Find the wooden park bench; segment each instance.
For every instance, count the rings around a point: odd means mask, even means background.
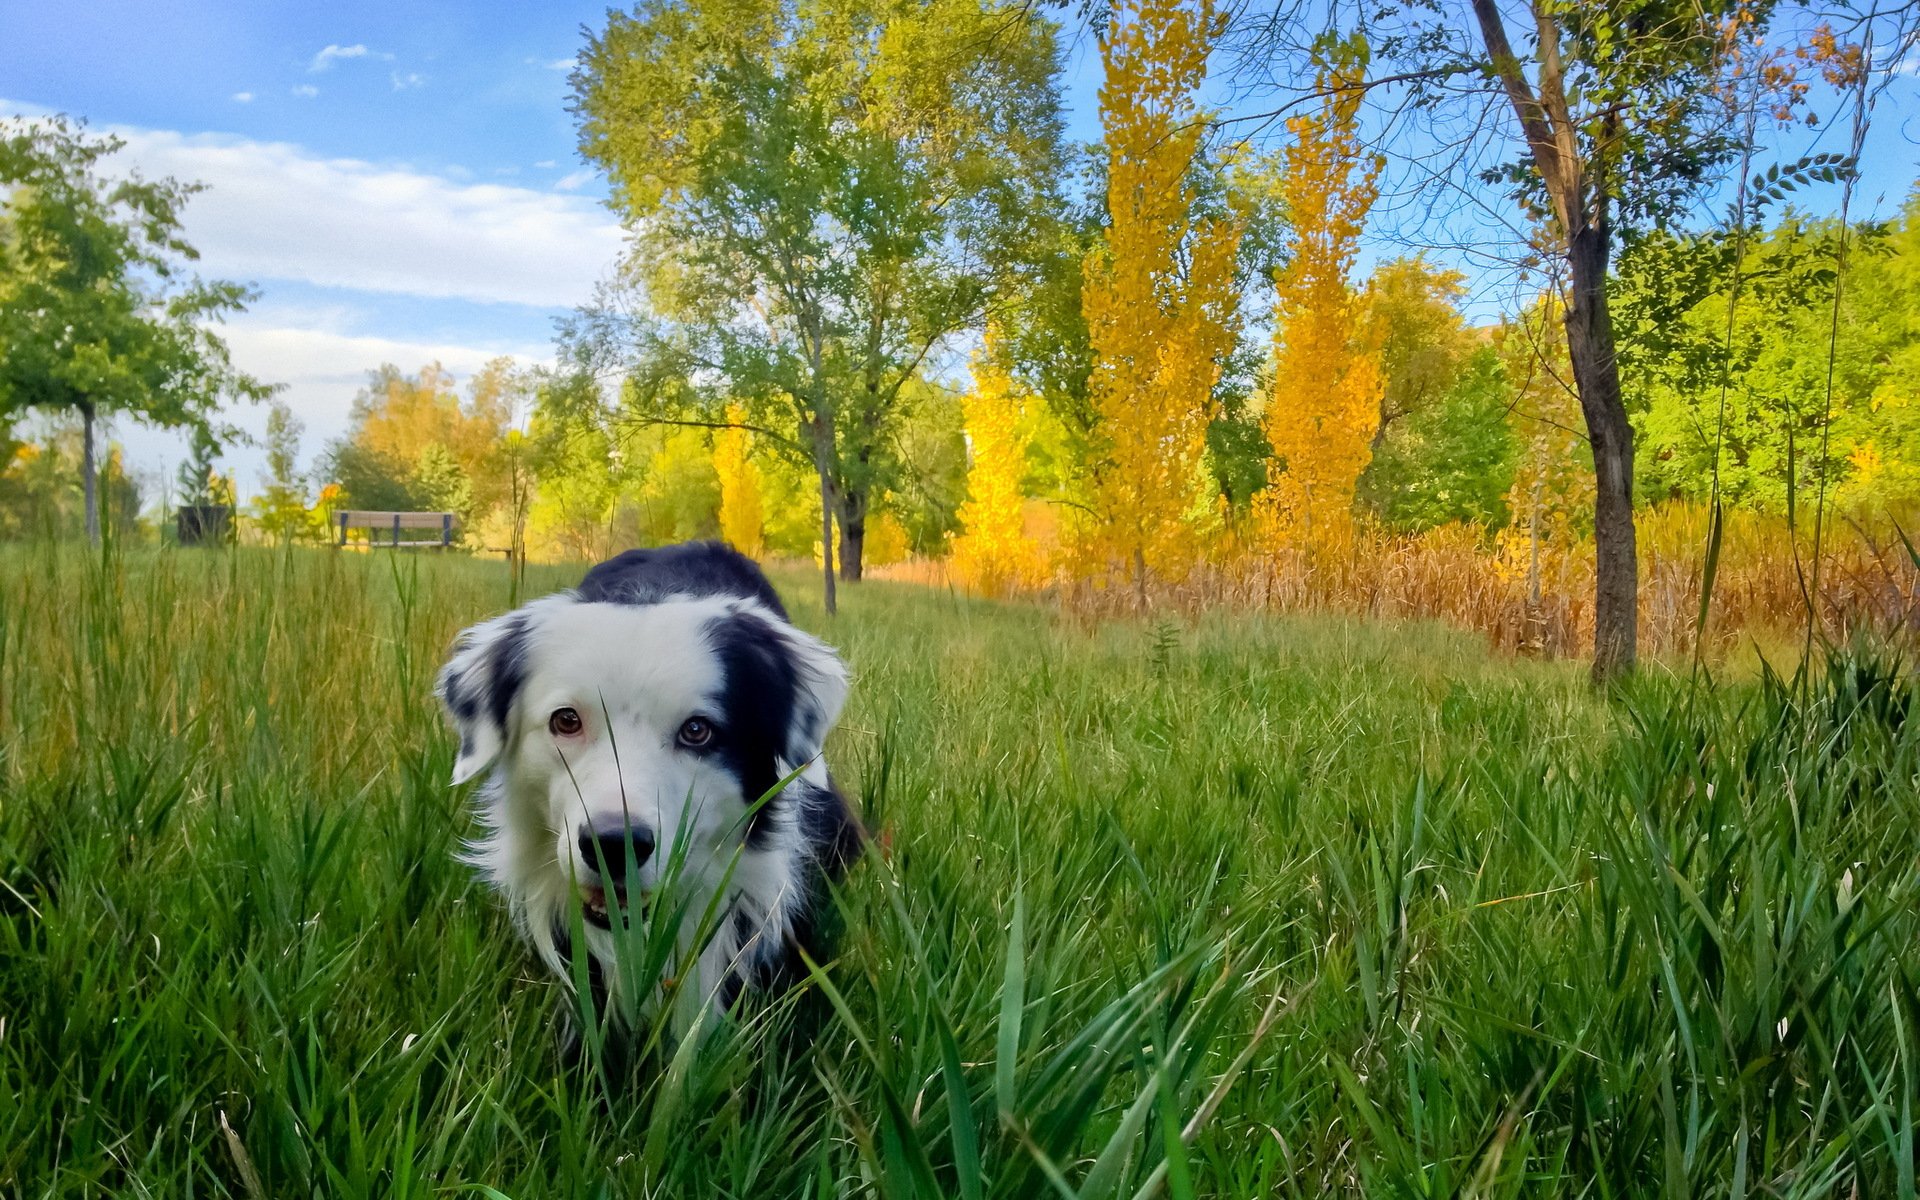
[[[444,549],[452,545],[455,514],[448,512],[413,512],[358,510],[342,510],[333,515],[339,534],[337,547],[349,546],[348,531],[352,528],[369,530],[369,537],[365,545],[371,548],[409,549],[414,548]],[[438,539],[413,538],[402,540],[402,530],[437,530]],[[391,541],[381,540],[376,531],[390,531]]]

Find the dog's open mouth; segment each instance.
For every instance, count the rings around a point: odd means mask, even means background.
[[[637,915],[644,916],[648,908],[648,894],[641,893],[637,904],[630,907],[628,890],[624,887],[617,885],[611,890],[598,885],[588,884],[581,887],[581,895],[583,916],[586,922],[602,929],[612,929],[610,909],[626,910],[630,921]]]

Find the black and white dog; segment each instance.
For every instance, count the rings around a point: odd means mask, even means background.
[[[755,563],[719,542],[630,551],[590,569],[578,589],[549,596],[462,632],[436,686],[459,738],[454,785],[494,768],[477,797],[485,833],[470,847],[469,859],[504,897],[517,924],[548,966],[565,978],[572,905],[581,905],[587,948],[608,987],[620,991],[614,963],[617,917],[643,923],[668,863],[680,865],[676,887],[695,889],[679,936],[683,953],[698,963],[694,981],[707,1002],[727,1008],[744,987],[775,988],[800,973],[799,947],[814,953],[824,881],[836,877],[861,849],[861,830],[830,778],[820,752],[848,694],[848,675],[833,649],[792,625],[778,596]],[[698,917],[716,910],[720,916],[703,948],[689,945]],[[628,896],[624,881],[636,879],[641,896]]]

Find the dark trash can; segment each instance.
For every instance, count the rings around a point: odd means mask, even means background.
[[[212,505],[191,505],[179,507],[175,516],[178,541],[182,546],[201,545],[226,545],[230,539],[233,528],[234,509],[226,506]]]

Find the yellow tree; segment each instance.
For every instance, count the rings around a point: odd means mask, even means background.
[[[1381,418],[1382,376],[1377,332],[1368,330],[1363,305],[1347,282],[1360,234],[1376,195],[1380,158],[1362,153],[1356,132],[1361,89],[1353,87],[1365,62],[1357,44],[1348,44],[1318,78],[1323,103],[1320,112],[1290,119],[1291,144],[1282,152],[1277,190],[1289,223],[1289,259],[1276,281],[1274,372],[1262,423],[1280,469],[1256,503],[1257,527],[1268,548],[1285,541],[1338,545],[1349,534],[1355,485],[1368,463]]]
[[[504,399],[505,377],[512,367],[511,360],[497,360],[475,376],[471,401],[462,405],[451,374],[435,362],[411,377],[389,364],[373,372],[368,385],[354,401],[352,438],[368,449],[403,464],[415,464],[430,445],[441,445],[468,471],[477,475],[496,449],[506,415]]]
[[[1010,377],[993,358],[991,340],[976,357],[973,366],[973,389],[963,402],[963,416],[969,451],[967,498],[957,513],[965,532],[955,541],[952,561],[955,572],[967,586],[992,594],[1032,580],[1038,569],[1037,549],[1025,534],[1022,480],[1026,467],[1026,447],[1019,428],[1021,405]]]
[[[1089,386],[1101,456],[1092,477],[1092,520],[1082,539],[1085,565],[1098,569],[1124,564],[1142,587],[1149,572],[1176,577],[1191,567],[1196,546],[1189,518],[1208,509],[1204,457],[1220,361],[1232,348],[1237,295],[1233,269],[1241,230],[1238,219],[1198,216],[1191,175],[1206,124],[1192,101],[1223,23],[1212,0],[1120,0],[1101,48],[1105,70],[1100,106],[1108,160],[1109,228],[1104,242],[1084,263],[1082,299],[1094,361]]]
[[[719,525],[723,539],[746,555],[757,558],[764,552],[764,513],[760,472],[750,458],[750,434],[742,425],[746,419],[744,409],[733,403],[727,410],[728,427],[715,435],[714,462],[720,485]]]

